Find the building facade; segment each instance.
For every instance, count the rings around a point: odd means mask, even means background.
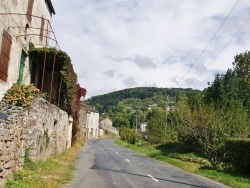
[[[4,93],[15,83],[22,84],[26,84],[26,85],[31,83],[33,66],[28,56],[28,52],[31,43],[36,47],[49,47],[51,44],[51,38],[52,28],[50,24],[51,22],[52,16],[55,12],[51,0],[0,0],[0,44],[1,42],[0,51],[0,101],[2,98]]]
[[[100,121],[100,128],[105,131],[108,131],[108,133],[114,134],[118,136],[119,135],[119,131],[114,127],[113,126],[113,122],[108,118],[106,118]]]
[[[85,104],[82,102],[80,113],[80,115],[79,120],[81,129],[80,132],[81,135],[87,138],[91,138],[95,137],[95,138],[100,136],[99,133],[100,132],[99,127],[99,112],[94,108],[90,106]]]

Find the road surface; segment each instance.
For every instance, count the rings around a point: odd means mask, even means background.
[[[118,146],[112,139],[92,139],[87,141],[84,147],[79,153],[79,158],[76,163],[77,176],[71,183],[66,186],[66,188],[225,188],[226,186],[200,176],[183,171],[177,168],[159,161],[146,157],[122,147]]]

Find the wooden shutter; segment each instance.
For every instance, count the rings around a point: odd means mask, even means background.
[[[40,34],[40,40],[43,41],[43,35],[44,37],[43,33],[44,31],[44,27],[45,21],[43,17],[42,16],[41,21]]]
[[[32,12],[33,8],[34,0],[29,0],[28,4],[27,11],[26,15],[28,20],[29,20],[30,23],[32,19]]]
[[[12,39],[11,37],[6,30],[3,30],[2,41],[0,57],[0,79],[6,82],[8,77],[8,68],[10,56],[11,45],[12,43]]]

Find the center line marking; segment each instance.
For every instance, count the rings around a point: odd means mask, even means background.
[[[154,181],[159,182],[159,180],[155,178],[152,178]]]
[[[116,152],[117,155],[120,153]]]
[[[160,181],[152,176],[153,175],[148,174],[148,176],[154,180],[154,181],[158,182]]]
[[[132,162],[127,159],[126,160],[128,162]]]
[[[111,147],[108,148],[111,149]]]

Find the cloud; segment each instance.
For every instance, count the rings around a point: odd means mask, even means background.
[[[182,0],[181,2],[174,0],[163,1],[147,0],[118,0],[114,1],[100,0],[83,0],[79,1],[57,0],[53,0],[53,5],[57,14],[52,19],[52,25],[61,49],[66,52],[71,57],[74,69],[78,76],[78,82],[88,90],[87,95],[91,96],[131,87],[155,86],[160,87],[192,87],[196,89],[203,89],[207,87],[207,81],[214,81],[214,74],[226,72],[227,69],[232,67],[232,62],[236,54],[249,50],[249,44],[250,38],[249,34],[250,26],[250,22],[245,25],[237,35],[231,40],[235,34],[246,21],[249,17],[250,5],[248,1],[240,1],[232,14],[205,50],[204,48],[220,25],[222,21],[234,5],[236,1],[220,0],[199,1],[195,0]],[[231,42],[223,49],[230,40]],[[181,84],[178,84],[182,78]]]
[[[142,56],[136,55],[133,57],[113,57],[109,55],[106,55],[105,57],[112,60],[116,62],[129,61],[130,61],[136,64],[140,69],[153,68],[153,69],[157,68],[157,65],[153,62],[153,58],[148,57],[146,56]]]
[[[133,87],[137,85],[137,84],[134,77],[129,77],[124,80],[123,81],[124,85],[127,87]]]
[[[110,69],[110,70],[105,71],[103,74],[109,77],[114,77],[115,73],[115,70],[114,69]]]

